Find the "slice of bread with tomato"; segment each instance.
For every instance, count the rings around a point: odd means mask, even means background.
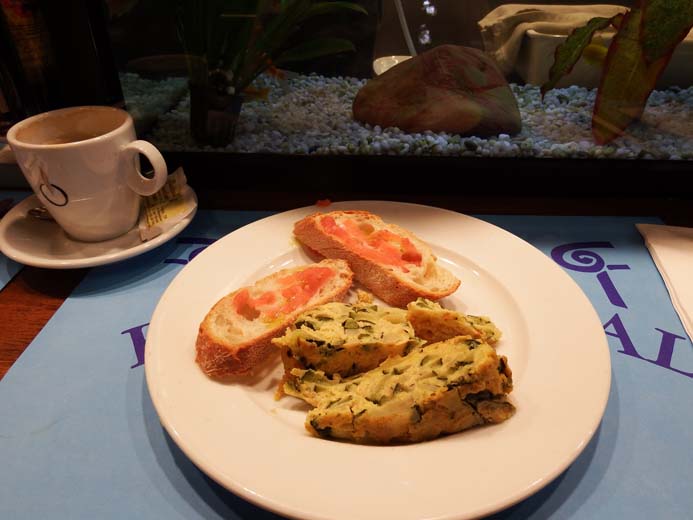
[[[278,350],[271,343],[272,339],[283,333],[299,314],[324,303],[342,300],[352,285],[353,273],[344,260],[327,259],[318,263],[281,270],[257,281],[254,285],[241,288],[221,298],[208,313],[200,325],[196,345],[196,361],[206,375],[218,378],[249,373]]]
[[[382,300],[392,306],[403,307],[420,297],[435,300],[448,296],[458,288],[460,281],[450,272],[439,265],[429,245],[409,231],[397,225],[385,222],[378,216],[366,211],[336,211],[309,215],[294,225],[294,236],[306,247],[328,258],[346,260],[353,271],[356,279]]]

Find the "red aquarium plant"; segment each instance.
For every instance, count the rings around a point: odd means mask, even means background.
[[[548,81],[541,87],[542,96],[556,85],[561,78],[570,72],[592,40],[595,33],[613,26],[617,30],[607,52],[595,103],[592,120],[592,131],[596,143],[605,144],[624,134],[626,127],[641,117],[648,99],[662,73],[668,64],[677,46],[682,42],[693,26],[693,0],[638,0],[634,6],[624,14],[620,14],[612,18],[594,18],[584,26],[573,31],[562,45],[557,48]]]

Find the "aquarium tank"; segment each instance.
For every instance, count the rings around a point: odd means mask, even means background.
[[[514,3],[488,0],[107,0],[108,29],[126,106],[135,117],[141,135],[175,157],[209,157],[250,167],[252,157],[279,164],[362,165],[443,165],[450,172],[502,170],[514,178],[539,170],[556,176],[570,170],[578,177],[598,170],[606,177],[643,168],[659,173],[675,172],[678,180],[692,168],[693,145],[693,0],[632,0],[609,4],[580,1]]]

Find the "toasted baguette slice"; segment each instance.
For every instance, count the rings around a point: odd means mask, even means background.
[[[315,436],[381,444],[424,441],[443,434],[456,432],[485,423],[499,423],[513,415],[515,408],[505,397],[512,391],[512,374],[505,357],[497,355],[493,347],[466,336],[460,336],[446,341],[428,345],[413,351],[408,355],[389,358],[373,370],[345,379],[328,379],[322,371],[292,369],[293,379],[285,383],[285,393],[302,399],[315,407],[308,414],[304,427]]]
[[[438,303],[423,298],[419,298],[407,306],[407,318],[415,330],[416,336],[431,343],[447,340],[455,336],[468,335],[475,339],[479,339],[491,345],[495,345],[503,334],[488,317],[469,315],[442,308]]]
[[[366,211],[336,211],[324,214],[316,213],[305,218],[295,224],[293,233],[302,244],[328,258],[340,258],[348,262],[357,280],[389,305],[403,307],[420,297],[437,300],[454,292],[461,282],[451,273],[437,264],[435,256],[428,245],[407,230],[393,224],[386,223],[378,216]]]
[[[273,338],[283,333],[286,327],[301,313],[313,307],[331,301],[342,300],[352,284],[353,274],[346,262],[341,260],[324,260],[319,263],[282,270],[259,280],[252,286],[244,287],[227,295],[217,302],[200,324],[196,345],[196,361],[206,374],[213,377],[222,377],[247,373],[267,359],[277,349],[270,344]]]

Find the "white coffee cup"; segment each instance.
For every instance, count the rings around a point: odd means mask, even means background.
[[[165,184],[167,177],[167,166],[161,154],[151,143],[137,139],[132,118],[126,111],[106,106],[84,106],[67,108],[44,113],[28,118],[16,124],[8,131],[7,138],[23,173],[39,200],[68,235],[78,240],[93,242],[107,240],[121,235],[133,228],[137,221],[140,209],[141,197],[153,194]],[[142,175],[139,164],[139,154],[145,155],[155,169],[152,179]]]

